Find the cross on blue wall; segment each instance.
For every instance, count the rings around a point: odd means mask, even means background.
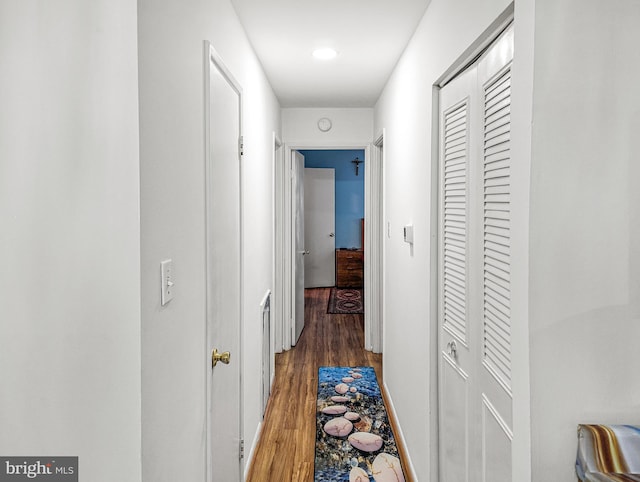
[[[312,168],[335,168],[335,220],[336,248],[362,248],[361,237],[360,221],[364,216],[364,162],[360,166],[359,173],[356,177],[353,161],[356,157],[363,161],[365,155],[364,150],[299,150],[305,156],[305,167]]]

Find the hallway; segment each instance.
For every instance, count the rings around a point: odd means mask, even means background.
[[[315,414],[318,367],[323,366],[373,366],[382,387],[382,356],[364,350],[363,315],[349,315],[327,314],[327,306],[330,289],[326,288],[305,289],[305,327],[297,345],[290,350],[276,355],[276,371],[272,394],[268,405],[261,436],[247,480],[251,482],[274,481],[312,481],[314,472]]]
[[[635,136],[640,129],[640,1],[548,0],[436,0],[317,2],[238,0],[12,0],[0,2],[2,110],[0,114],[0,246],[6,258],[0,276],[0,381],[0,457],[77,456],[84,480],[95,482],[216,482],[309,480],[313,471],[313,432],[317,369],[322,364],[384,365],[385,381],[408,457],[405,474],[423,482],[457,482],[470,478],[495,482],[575,482],[576,426],[585,423],[640,424],[638,376],[640,325],[640,151]],[[365,287],[378,274],[383,288],[376,311],[385,336],[378,356],[363,351],[362,317],[324,315],[327,291],[310,292],[306,329],[296,348],[275,356],[272,349],[290,349],[295,291],[285,276],[293,275],[294,241],[283,227],[292,221],[290,150],[365,149],[358,177],[379,204],[365,203],[365,240],[379,243],[380,272],[365,266]],[[446,113],[440,95],[513,20],[514,56],[503,84],[474,82],[477,96],[452,99]],[[209,316],[230,274],[211,258],[239,259],[238,312],[232,316]],[[210,121],[225,96],[210,96],[224,79],[242,99],[234,108],[233,135],[224,136]],[[212,217],[211,180],[227,170],[239,173],[239,195]],[[216,251],[208,242],[230,232],[221,226],[229,213],[239,218],[240,242]],[[457,310],[450,338],[443,338],[444,274],[451,275],[451,310]],[[443,214],[452,215],[450,273],[440,261],[445,250]],[[471,456],[484,475],[463,467],[452,478],[442,471],[444,458],[460,468]],[[225,171],[212,172],[212,153],[224,137]],[[265,373],[275,380],[273,400],[263,421]],[[480,336],[473,355],[461,349],[473,334],[495,334],[503,325],[501,339]],[[231,365],[212,368],[212,350],[233,352]],[[461,423],[448,426],[440,415],[450,407],[480,416],[448,417]],[[496,376],[495,365],[504,368],[489,394],[472,381]],[[500,308],[482,296],[508,275],[508,284],[497,284]],[[326,61],[313,56],[318,47],[333,47],[335,58]],[[242,371],[233,377],[234,394],[221,379],[225,369]],[[451,158],[441,155],[446,127],[450,133]],[[214,441],[233,454],[220,463]],[[504,151],[483,143],[494,139],[510,143]],[[443,213],[445,191],[458,205]],[[446,385],[453,404],[438,403]],[[233,330],[233,341],[220,337],[221,327]],[[210,67],[220,61],[225,67],[212,77]],[[210,424],[214,410],[226,423]],[[302,75],[287,75],[284,67],[296,67]],[[380,219],[370,219],[374,207],[380,207]],[[514,160],[507,170],[502,153]],[[364,333],[373,340],[367,317]]]

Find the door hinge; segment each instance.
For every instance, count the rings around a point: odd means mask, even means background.
[[[244,459],[244,441],[242,438],[239,442],[239,456],[240,460]]]
[[[238,140],[238,149],[239,159],[243,159],[242,158],[244,154],[244,140],[243,136],[240,136]]]

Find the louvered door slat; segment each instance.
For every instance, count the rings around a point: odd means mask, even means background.
[[[493,307],[491,304],[487,312],[487,317],[491,318],[493,322],[492,325],[492,329],[495,329],[496,334],[506,341],[508,341],[510,334],[510,328],[504,321],[504,315]]]
[[[485,238],[487,243],[491,243],[491,246],[502,251],[500,248],[505,248],[503,249],[508,250],[510,246],[510,238],[508,237],[501,231],[497,234],[487,230],[485,232]]]
[[[465,245],[464,241],[448,236],[442,241],[449,244],[449,246],[453,246],[457,247],[461,249],[464,249]]]
[[[485,162],[489,162],[489,163],[506,159],[510,159],[510,152],[508,149],[504,149],[500,151],[492,152],[491,154],[487,153],[485,156]]]
[[[510,293],[509,289],[497,283],[492,279],[486,277],[484,278],[485,288],[485,292],[489,295],[493,297],[504,306],[509,307]]]
[[[461,269],[464,269],[465,265],[465,259],[457,253],[453,251],[449,250],[446,250],[445,253],[446,256],[450,257],[451,262],[452,266],[457,266]]]
[[[491,329],[487,330],[485,334],[486,338],[491,341],[492,345],[497,348],[500,348],[496,355],[497,359],[501,360],[504,365],[508,366],[510,363],[510,357],[511,353],[508,339],[509,335],[507,333],[506,337],[503,331],[502,334],[499,330],[495,329],[495,326],[492,326]]]
[[[490,126],[495,122],[497,122],[503,119],[510,119],[510,115],[511,111],[510,109],[510,105],[507,105],[496,111],[486,116],[485,122]]]
[[[486,146],[485,144],[485,157],[496,154],[502,152],[508,151],[510,149],[510,145],[508,143],[506,144],[500,144],[493,146]]]
[[[454,283],[460,286],[465,286],[466,282],[465,275],[461,272],[464,270],[460,270],[452,263],[447,263],[444,269],[445,281],[446,281],[445,286],[449,283]]]
[[[464,293],[460,292],[459,289],[454,288],[450,287],[445,290],[445,297],[449,297],[453,303],[458,305],[459,307],[463,308],[465,304]]]
[[[505,109],[509,106],[510,98],[509,100],[510,95],[510,91],[506,92],[504,96],[497,97],[493,99],[491,103],[487,105],[485,112],[485,119],[498,112]]]
[[[510,272],[491,265],[485,265],[485,272],[486,276],[492,276],[500,279],[506,281],[504,282],[510,283]]]
[[[485,97],[489,102],[493,99],[511,88],[510,79],[510,72],[509,75],[502,77],[498,78],[496,82],[491,86],[493,87],[490,91],[485,89]]]
[[[485,332],[484,344],[496,355],[491,361],[492,368],[500,373],[500,376],[505,383],[510,384],[510,352],[507,351],[503,345],[496,343],[494,338],[492,338],[492,331]]]
[[[446,310],[448,310],[455,314],[459,320],[463,320],[465,311],[463,302],[462,304],[455,298],[445,295],[445,301],[447,304]]]
[[[510,123],[511,81],[510,70],[506,70],[486,85],[484,93],[484,145],[483,194],[484,212],[483,235],[484,267],[483,288],[484,294],[483,353],[485,362],[489,364],[494,374],[509,387],[511,382],[511,349],[510,254],[511,244],[510,225],[511,209],[510,176],[511,164],[510,135]]]
[[[464,102],[445,112],[443,120],[443,235],[443,325],[462,339],[466,341],[467,326],[466,274],[467,252],[466,248],[467,230],[467,146],[468,104]]]

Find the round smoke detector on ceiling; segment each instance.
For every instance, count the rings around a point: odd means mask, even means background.
[[[325,117],[318,119],[317,125],[320,131],[325,132],[329,131],[332,127],[332,123],[330,119]]]

